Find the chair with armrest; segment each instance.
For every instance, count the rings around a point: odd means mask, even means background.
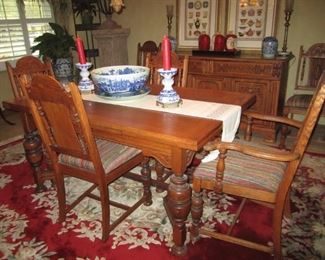
[[[161,48],[161,44],[157,45],[154,41],[148,40],[150,41],[145,41],[141,46],[141,43],[138,43],[137,50],[137,65],[141,66],[145,66],[146,57],[148,53],[156,54]]]
[[[171,52],[171,66],[178,69],[177,73],[174,77],[174,85],[172,86],[182,87],[186,87],[188,74],[188,67],[189,59],[188,55],[180,56],[175,53],[176,52]],[[150,69],[148,83],[151,84],[161,84],[162,78],[157,70],[163,67],[162,56],[162,52],[159,52],[155,55],[151,55],[153,54],[148,53],[146,59],[146,65],[144,65]]]
[[[322,73],[325,68],[325,43],[316,43],[311,46],[306,52],[301,45],[299,53],[295,86],[295,90],[302,91],[301,93],[296,93],[288,98],[284,107],[283,114],[285,116],[290,116],[292,119],[294,115],[305,115],[310,103],[314,92],[317,86],[317,83]],[[286,126],[282,129],[282,139],[285,140],[286,136],[289,132]],[[325,109],[323,109],[320,116],[325,117]],[[283,143],[279,144],[283,149],[284,147]]]
[[[59,222],[64,221],[67,213],[86,197],[89,197],[100,201],[102,213],[102,239],[106,240],[113,229],[136,209],[145,202],[151,201],[151,199],[144,195],[135,203],[131,206],[122,204],[118,202],[111,201],[109,195],[108,186],[116,180],[127,173],[133,168],[139,165],[143,160],[143,155],[141,150],[100,139],[96,139],[93,135],[78,87],[73,83],[69,83],[70,93],[63,89],[58,81],[49,76],[38,75],[33,77],[30,85],[26,88],[32,115],[43,142],[48,152],[54,168],[59,208]],[[67,206],[64,177],[69,176],[86,181],[92,184],[89,188]],[[125,212],[111,224],[109,205],[120,208]],[[99,195],[93,193],[97,187]],[[142,173],[147,174],[143,169]]]
[[[306,147],[324,104],[325,94],[325,70],[321,77],[317,88],[309,106],[306,116],[303,122],[284,117],[268,116],[259,115],[255,113],[246,113],[251,123],[255,119],[271,121],[285,124],[299,128],[295,143],[290,151],[286,151],[275,148],[248,145],[247,142],[242,142],[238,141],[231,143],[226,143],[215,141],[208,144],[204,147],[207,151],[218,149],[220,153],[219,158],[212,162],[200,164],[195,170],[193,174],[193,194],[191,211],[193,220],[191,230],[192,239],[195,240],[199,238],[199,234],[207,235],[215,238],[272,254],[278,259],[282,259],[281,246],[281,224],[285,208],[290,204],[289,193],[291,184],[300,163],[303,157]],[[269,206],[273,209],[272,232],[273,246],[260,243],[233,236],[232,232],[244,204],[248,199],[261,204]],[[203,210],[202,189],[212,190],[218,193],[227,194],[237,196],[243,199],[235,218],[230,226],[229,230],[225,233],[216,232],[201,226],[200,221]],[[250,139],[250,126],[249,131],[246,139]]]

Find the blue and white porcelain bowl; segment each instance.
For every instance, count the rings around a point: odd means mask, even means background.
[[[106,97],[122,97],[135,96],[147,92],[146,84],[148,79],[149,73],[149,68],[141,66],[123,65],[118,66],[111,66],[99,68],[95,69],[91,71],[91,76],[93,81],[95,85],[95,90],[96,94]]]

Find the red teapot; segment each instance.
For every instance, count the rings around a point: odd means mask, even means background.
[[[225,43],[226,39],[222,34],[218,33],[217,34],[213,36],[214,42],[214,51],[224,51],[225,47]]]
[[[201,34],[198,39],[199,45],[199,50],[204,51],[208,51],[210,48],[210,39],[209,35],[205,34]]]

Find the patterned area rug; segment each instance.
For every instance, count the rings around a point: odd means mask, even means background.
[[[36,194],[30,167],[25,159],[21,142],[17,140],[8,144],[0,144],[0,259],[156,259],[272,259],[269,255],[209,238],[203,238],[194,244],[187,238],[188,253],[186,257],[177,258],[170,255],[169,249],[172,245],[172,228],[165,212],[162,201],[166,193],[158,193],[153,189],[153,203],[150,207],[143,206],[117,227],[111,234],[109,240],[104,243],[100,239],[101,235],[100,212],[99,204],[93,200],[85,200],[72,212],[67,217],[64,223],[58,223],[58,209],[55,189],[48,183],[49,191]],[[283,224],[283,252],[286,259],[325,259],[325,228],[324,224],[325,200],[325,178],[324,174],[325,163],[324,156],[313,154],[306,154],[294,181],[291,196],[293,207],[292,219],[284,219]],[[248,236],[258,241],[270,241],[272,231],[269,225],[271,221],[271,211],[261,206],[250,202],[242,213],[238,225],[234,230],[239,236]],[[240,202],[238,198],[226,196],[220,196],[211,192],[205,195],[204,225],[214,228],[223,229],[230,223]],[[113,199],[130,203],[142,194],[142,184],[126,179],[121,179],[110,186],[110,193]],[[87,188],[87,184],[72,178],[67,178],[66,183],[69,201]],[[121,211],[112,207],[111,218],[119,216]],[[140,172],[137,167],[134,172]],[[258,235],[254,230],[259,229]]]

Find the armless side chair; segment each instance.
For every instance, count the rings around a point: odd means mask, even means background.
[[[172,86],[182,87],[186,87],[187,83],[188,71],[188,67],[189,59],[188,55],[180,56],[175,53],[176,52],[171,52],[171,66],[178,69],[177,73],[174,77],[174,85]],[[161,85],[162,78],[157,70],[163,67],[162,57],[162,53],[161,51],[154,55],[150,53],[147,54],[145,66],[149,68],[150,69],[148,83],[151,84],[156,84]]]
[[[56,183],[59,208],[59,221],[64,221],[67,213],[86,197],[86,196],[100,201],[102,213],[102,240],[106,240],[112,230],[136,209],[145,202],[151,201],[151,199],[144,195],[135,203],[131,206],[125,205],[118,202],[111,201],[109,195],[108,186],[116,180],[124,175],[143,161],[143,155],[141,150],[100,139],[94,138],[78,87],[73,83],[69,84],[70,93],[63,89],[58,81],[49,76],[38,75],[33,77],[30,86],[26,88],[29,99],[29,103],[34,120],[44,144],[47,148],[51,160],[53,165]],[[92,185],[70,204],[67,204],[64,180],[68,175],[91,183]],[[125,212],[117,219],[110,224],[110,205],[120,208]],[[92,193],[97,187],[99,195]],[[148,174],[145,170],[141,173]]]
[[[282,219],[285,208],[288,204],[291,184],[300,163],[304,155],[305,150],[324,104],[325,94],[325,70],[320,79],[314,95],[309,105],[304,121],[302,122],[284,117],[268,116],[259,115],[255,113],[247,113],[249,118],[253,118],[287,124],[299,128],[295,143],[290,151],[284,151],[279,149],[259,146],[250,146],[239,141],[231,143],[225,143],[216,141],[204,146],[207,151],[218,149],[220,153],[217,160],[207,163],[200,164],[193,174],[193,191],[192,206],[191,210],[193,221],[191,229],[191,235],[194,240],[199,239],[199,234],[203,234],[215,238],[272,254],[277,259],[282,259],[281,244],[281,229]],[[235,225],[246,200],[251,200],[260,204],[269,206],[273,209],[272,230],[273,245],[272,246],[233,236],[232,232]],[[202,189],[211,190],[220,193],[238,196],[243,199],[235,218],[227,233],[216,232],[201,226],[200,221],[203,210]],[[257,235],[260,231],[256,230]]]
[[[188,55],[180,56],[175,53],[176,52],[171,52],[171,63],[173,67],[178,69],[177,73],[174,77],[174,86],[181,87],[186,87],[188,74],[188,67],[189,59]],[[146,66],[150,69],[149,73],[148,84],[151,85],[162,85],[162,78],[157,70],[163,67],[162,54],[161,51],[155,54],[148,53],[146,59]],[[157,192],[160,192],[167,188],[165,181],[170,176],[171,172],[163,167],[164,166],[157,161],[155,163],[155,170],[157,174],[157,183],[155,183],[153,179],[153,184],[157,186]]]
[[[31,55],[29,56],[25,56],[17,60],[15,68],[7,60],[6,67],[8,75],[10,81],[13,94],[15,98],[19,98],[24,96],[20,82],[22,79],[29,83],[34,75],[49,75],[54,77],[54,75],[51,62],[48,60],[44,61],[44,63],[39,59]],[[36,129],[34,125],[33,121],[29,114],[23,113],[22,116],[22,121],[25,132],[30,132]]]
[[[148,40],[150,41],[145,41],[141,46],[141,43],[138,43],[137,48],[137,65],[141,66],[145,66],[146,57],[148,53],[155,54],[156,54],[160,51],[161,47],[161,44],[157,45],[154,41]]]
[[[53,174],[50,161],[47,159],[47,169],[42,169],[41,166],[43,155],[42,149],[39,149],[42,145],[32,117],[29,113],[21,113],[21,119],[25,134],[24,148],[26,152],[27,159],[31,164],[33,168],[34,180],[36,184],[36,191],[38,192],[46,189],[43,183],[47,179],[53,180]],[[25,84],[30,83],[33,76],[38,75],[48,75],[54,77],[51,61],[47,60],[43,62],[39,59],[31,55],[25,56],[17,60],[15,68],[8,62],[6,62],[7,73],[11,84],[13,95],[17,99],[26,97],[25,96],[21,82]]]
[[[296,93],[288,98],[284,107],[283,114],[285,116],[293,118],[294,115],[300,115],[304,116],[306,113],[313,96],[314,91],[316,90],[318,81],[322,73],[325,68],[325,43],[316,43],[311,46],[305,51],[302,45],[300,48],[296,78],[295,86],[295,90],[301,91],[301,93]],[[284,145],[286,137],[289,132],[287,127],[283,127],[282,132],[281,138],[280,147],[284,148]],[[321,112],[320,116],[323,117],[325,116],[325,108]]]

